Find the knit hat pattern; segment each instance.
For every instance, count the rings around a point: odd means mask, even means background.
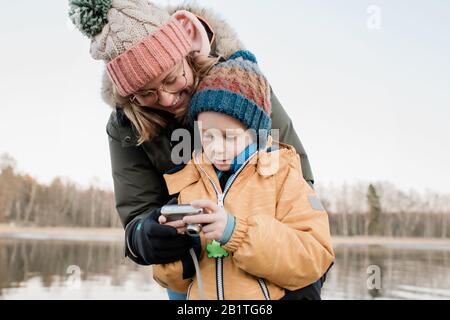
[[[192,44],[190,38],[180,23],[166,12],[147,0],[69,0],[69,16],[78,29],[91,39],[90,53],[95,60],[104,60],[107,64],[107,73],[121,96],[127,96],[137,91],[150,81],[182,60],[190,51]]]
[[[203,79],[200,84],[190,103],[188,117],[192,125],[197,118],[199,113],[207,111],[212,111],[226,114],[238,120],[245,125],[249,129],[270,131],[271,127],[271,117],[270,87],[267,80],[261,72],[258,66],[256,58],[251,52],[244,50],[240,50],[235,53],[226,61],[216,64]]]

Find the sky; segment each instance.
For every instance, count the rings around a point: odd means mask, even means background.
[[[308,154],[317,183],[346,183],[388,181],[403,189],[430,190],[450,194],[450,2],[434,0],[365,1],[361,0],[331,1],[203,0],[196,3],[212,8],[232,25],[247,48],[253,52],[282,104],[292,119],[296,130]],[[58,175],[86,186],[92,183],[112,189],[111,165],[105,128],[111,109],[100,98],[100,83],[104,62],[92,60],[89,51],[89,40],[73,27],[67,17],[67,1],[49,0],[42,2],[23,0],[3,2],[0,14],[0,112],[0,154],[8,153],[17,160],[19,170],[30,174],[46,184]],[[154,1],[160,5],[181,3],[182,1]]]

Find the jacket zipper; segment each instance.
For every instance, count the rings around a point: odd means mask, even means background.
[[[189,300],[190,296],[191,289],[193,285],[193,282],[191,282],[188,288],[186,300]]]
[[[260,286],[262,291],[265,298],[265,300],[270,300],[270,296],[269,291],[265,282],[264,279],[259,278],[258,281],[258,282]]]
[[[223,275],[223,258],[216,258],[216,280],[217,296],[218,300],[225,300],[224,298],[224,294]]]
[[[256,152],[248,158],[241,166],[235,174],[231,176],[231,177],[227,182],[224,189],[224,193],[219,193],[218,189],[211,177],[208,174],[199,164],[199,166],[202,171],[208,178],[214,189],[216,193],[217,199],[217,205],[220,207],[224,207],[224,199],[228,191],[240,172],[243,170],[246,165],[258,152]],[[224,300],[224,296],[223,273],[223,258],[216,258],[216,280],[217,296],[218,300]]]

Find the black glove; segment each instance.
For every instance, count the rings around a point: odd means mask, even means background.
[[[132,225],[128,226],[126,236],[128,240],[128,248],[133,258],[129,255],[132,260],[140,264],[148,265],[155,264],[164,264],[186,259],[190,257],[189,250],[194,244],[194,240],[188,235],[181,235],[177,233],[177,229],[171,226],[162,225],[157,221],[161,213],[161,208],[156,208],[142,218],[132,222]],[[177,204],[177,198],[173,198],[166,204]]]

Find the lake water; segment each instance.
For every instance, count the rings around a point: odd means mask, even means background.
[[[119,242],[94,242],[0,239],[0,299],[166,299],[166,292],[152,279],[151,268],[139,266],[123,258],[123,244]],[[356,245],[335,246],[336,260],[323,289],[323,299],[450,299],[450,247],[429,246],[420,248],[369,246]]]

